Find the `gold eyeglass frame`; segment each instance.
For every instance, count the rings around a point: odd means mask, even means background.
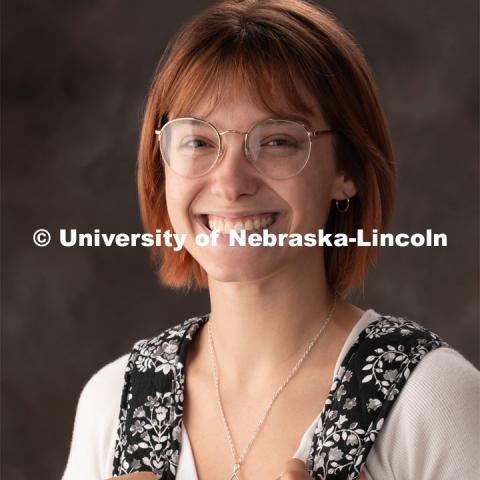
[[[291,178],[300,174],[307,164],[310,158],[313,140],[320,138],[321,135],[334,132],[334,130],[330,129],[317,130],[311,131],[308,126],[300,122],[294,120],[278,118],[269,118],[258,122],[252,125],[245,133],[237,130],[226,130],[221,132],[210,122],[201,118],[191,117],[182,117],[168,121],[159,129],[154,130],[159,142],[160,151],[163,161],[171,168],[169,163],[165,159],[162,149],[162,143],[161,141],[162,133],[167,126],[179,121],[192,120],[203,122],[211,127],[216,132],[218,139],[218,150],[216,159],[212,163],[210,167],[204,172],[199,175],[191,176],[183,175],[173,170],[177,174],[185,178],[198,178],[210,173],[217,164],[224,153],[223,135],[230,133],[238,134],[244,136],[243,143],[243,148],[246,159],[259,173],[267,178],[282,180]],[[303,128],[308,136],[309,142],[308,152],[305,160],[301,168],[294,174],[287,177],[273,177],[266,175],[258,169],[255,163],[251,158],[248,148],[248,137],[251,131],[259,125],[273,121],[289,123]]]

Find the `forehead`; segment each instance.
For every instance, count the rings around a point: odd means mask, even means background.
[[[193,116],[207,119],[223,130],[232,129],[245,130],[253,123],[268,118],[283,118],[295,120],[318,128],[325,123],[324,117],[319,100],[310,93],[312,89],[301,80],[277,71],[263,72],[251,69],[238,71],[228,68],[211,76],[207,73],[203,82],[198,82],[198,75],[196,83],[180,81],[175,92],[168,103],[168,119]]]
[[[230,89],[220,96],[217,101],[213,101],[208,96],[193,106],[189,112],[185,112],[184,116],[190,116],[207,120],[212,123],[220,130],[226,130],[233,129],[243,131],[248,130],[253,124],[269,118],[278,118],[295,120],[311,128],[324,122],[320,108],[310,99],[304,101],[309,109],[300,111],[280,96],[273,106],[266,105],[258,98],[258,94],[245,89],[234,91]]]

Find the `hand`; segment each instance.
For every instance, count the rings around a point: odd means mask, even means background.
[[[106,480],[120,480],[118,479],[125,480],[158,480],[157,476],[151,472],[138,472],[136,473],[128,474],[115,477]]]
[[[295,458],[291,458],[286,464],[279,479],[284,480],[313,480],[306,470],[305,463],[300,460]],[[361,472],[357,480],[367,480],[365,473]]]
[[[284,480],[312,480],[312,477],[308,473],[304,462],[296,458],[291,458],[286,463],[279,479]]]

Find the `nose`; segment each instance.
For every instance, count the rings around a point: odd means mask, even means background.
[[[229,131],[228,142],[225,135],[222,136],[222,150],[216,166],[211,173],[211,193],[218,197],[231,202],[236,201],[239,197],[247,195],[254,195],[258,189],[261,182],[258,174],[245,156],[243,139],[243,135],[232,135],[240,132]]]

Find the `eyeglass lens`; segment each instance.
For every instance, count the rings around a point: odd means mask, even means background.
[[[247,158],[260,173],[271,178],[286,178],[298,174],[307,162],[310,152],[310,141],[308,133],[302,125],[286,120],[267,120],[256,125],[247,136],[246,152]],[[205,174],[215,163],[221,152],[221,144],[220,135],[214,127],[208,123],[198,119],[179,119],[164,126],[160,139],[161,153],[166,163],[178,174],[188,177],[195,177]]]

